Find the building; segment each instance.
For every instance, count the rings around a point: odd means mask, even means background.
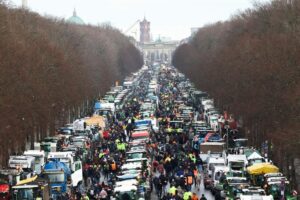
[[[143,55],[145,64],[149,64],[157,62],[163,62],[169,64],[171,64],[172,60],[172,57],[175,50],[179,44],[179,41],[172,41],[171,38],[161,37],[159,37],[156,41],[152,41],[151,39],[150,26],[150,22],[145,19],[145,16],[143,20],[143,21],[138,20],[135,24],[128,29],[128,30],[124,32],[127,33],[134,27],[137,22],[139,22],[140,28],[140,41],[135,43],[133,38],[132,37],[132,41],[139,50],[141,50],[142,54]]]
[[[179,42],[177,41],[164,41],[158,40],[154,42],[142,43],[140,43],[139,46],[142,51],[145,63],[146,64],[150,64],[154,62],[162,62],[170,64],[172,63],[172,57],[174,53],[174,52],[179,44]]]
[[[76,11],[74,8],[73,15],[73,16],[67,19],[67,22],[71,24],[84,25],[85,24],[83,20],[78,16],[77,15]]]
[[[144,20],[140,22],[140,43],[143,43],[150,42],[150,22],[148,21],[144,18]]]

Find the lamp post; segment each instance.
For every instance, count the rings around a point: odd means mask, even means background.
[[[230,127],[228,121],[226,120],[225,122],[225,126],[224,127],[226,130],[226,141],[227,153],[228,151],[228,146],[229,148],[228,142],[229,144],[229,138],[228,140],[229,136],[229,129]]]

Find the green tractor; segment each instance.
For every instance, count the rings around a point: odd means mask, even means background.
[[[281,197],[284,196],[286,200],[297,200],[297,195],[294,195],[291,189],[289,181],[275,181],[273,182],[268,182],[267,186],[266,187],[266,193],[273,196],[274,200],[278,200],[283,198]]]
[[[242,190],[247,187],[249,187],[249,183],[247,179],[248,178],[242,177],[227,177],[225,182],[223,186],[224,191],[226,195],[226,199],[229,200],[234,200],[239,197],[242,194]]]

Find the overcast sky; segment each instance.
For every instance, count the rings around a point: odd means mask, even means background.
[[[189,36],[191,32],[191,27],[200,27],[213,22],[226,20],[236,13],[252,7],[253,3],[253,0],[27,0],[29,9],[37,12],[43,15],[49,15],[61,18],[69,18],[72,14],[75,7],[78,14],[86,23],[95,24],[95,25],[108,22],[113,26],[118,28],[123,31],[127,30],[130,27],[139,19],[143,19],[146,15],[146,19],[151,22],[151,34],[154,39],[160,35],[162,37],[170,37],[178,40]],[[15,5],[20,7],[22,0],[10,0]],[[132,34],[139,26],[135,26],[127,33]],[[268,0],[256,0],[260,2],[270,1]]]

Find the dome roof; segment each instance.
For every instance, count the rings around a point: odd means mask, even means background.
[[[68,23],[76,24],[80,25],[84,25],[85,24],[83,20],[79,17],[78,17],[76,12],[74,8],[73,15],[73,16],[68,19],[67,20]]]

